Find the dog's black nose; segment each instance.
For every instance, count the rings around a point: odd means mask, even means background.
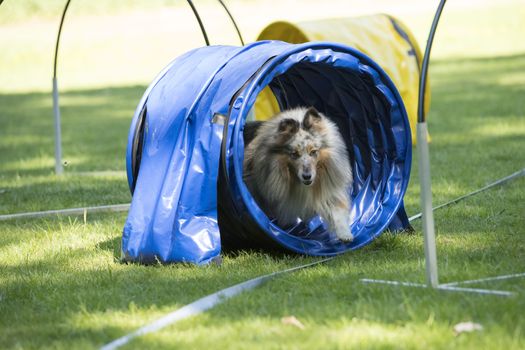
[[[302,176],[305,181],[311,180],[312,176],[310,173],[303,173],[303,175]]]

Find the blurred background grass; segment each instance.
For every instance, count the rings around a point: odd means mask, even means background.
[[[86,1],[72,0],[64,26],[59,56],[59,82],[61,89],[91,88],[135,84],[147,85],[165,65],[182,53],[204,44],[197,22],[185,1],[153,0],[149,1],[129,0],[112,0]],[[49,91],[51,86],[54,46],[64,0],[39,1],[35,0],[15,1],[5,0],[0,9],[0,93],[39,91]],[[460,0],[447,2],[433,50],[433,58],[502,56],[525,51],[525,2],[520,0],[487,1]],[[334,0],[321,3],[311,0],[301,1],[283,0],[278,3],[254,0],[231,0],[226,2],[238,23],[246,42],[252,42],[266,25],[277,20],[299,21],[323,18],[349,17],[381,12],[396,16],[410,27],[423,48],[432,18],[437,2],[411,0],[399,1],[378,0],[367,2]],[[194,2],[202,16],[212,44],[240,44],[226,13],[216,0],[198,0]]]

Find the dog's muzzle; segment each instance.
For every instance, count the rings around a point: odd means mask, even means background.
[[[304,185],[309,186],[313,183],[312,175],[310,174],[302,174],[302,181]]]

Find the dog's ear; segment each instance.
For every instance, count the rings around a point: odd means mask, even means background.
[[[298,121],[293,119],[288,118],[286,119],[281,120],[278,126],[278,132],[277,136],[276,141],[278,144],[282,144],[286,143],[289,139],[299,131],[300,126]]]
[[[292,135],[296,133],[299,129],[299,122],[294,119],[288,118],[280,121],[278,128],[279,133],[284,134],[288,134]]]
[[[322,117],[315,107],[309,107],[306,112],[303,119],[302,123],[302,127],[306,130],[307,130],[311,129],[314,124],[320,122],[322,119]]]

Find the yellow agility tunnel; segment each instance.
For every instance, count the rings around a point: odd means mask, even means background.
[[[259,35],[257,40],[279,40],[291,43],[302,43],[312,41],[325,41],[338,42],[354,48],[362,52],[374,60],[388,75],[394,83],[402,98],[407,112],[411,128],[413,145],[416,141],[415,129],[417,122],[418,91],[422,53],[412,33],[401,21],[389,15],[380,14],[351,18],[327,19],[296,23],[281,21],[275,22],[267,26]],[[258,97],[255,107],[255,119],[264,121],[281,110],[268,86]],[[427,85],[425,97],[425,114],[430,106],[430,92],[427,79]]]

